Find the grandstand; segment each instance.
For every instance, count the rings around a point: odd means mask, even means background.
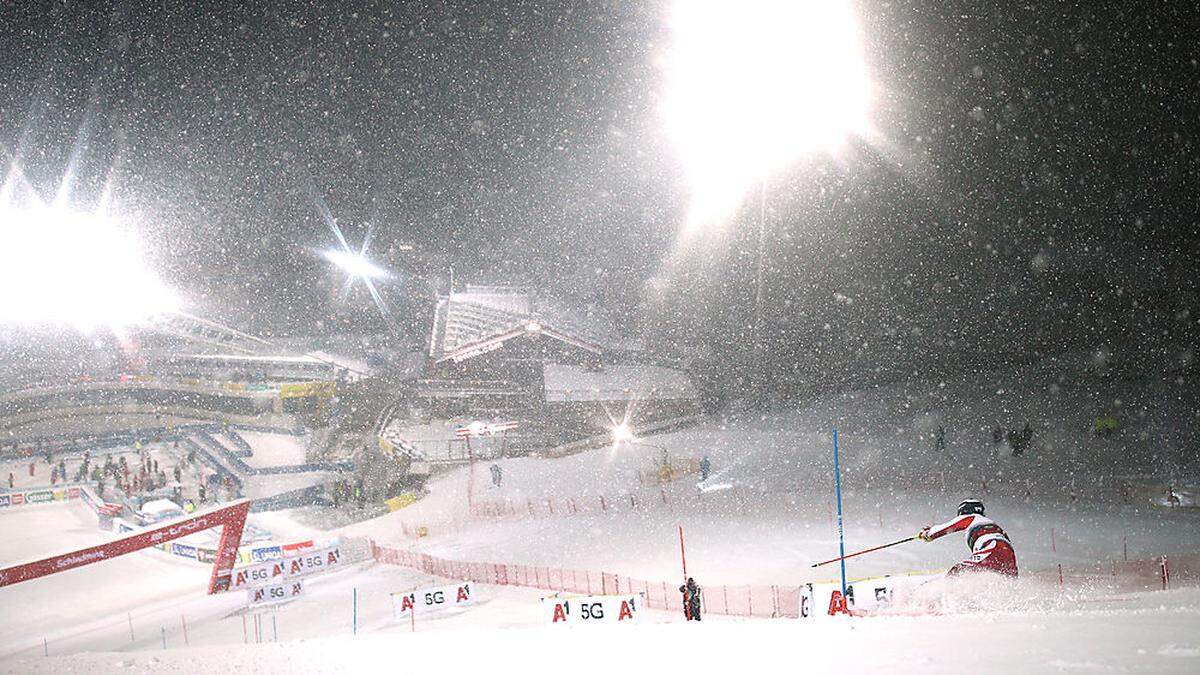
[[[41,485],[52,478],[49,469],[32,469],[29,461],[53,458],[70,466],[72,476],[90,455],[153,456],[164,467],[188,466],[182,476],[133,490],[107,481],[114,494],[122,497],[131,513],[146,496],[198,499],[203,484],[210,499],[220,497],[255,497],[257,509],[320,502],[323,486],[354,470],[354,464],[345,458],[331,460],[320,450],[316,428],[326,425],[336,406],[337,387],[369,373],[360,362],[304,350],[301,344],[285,347],[203,319],[181,314],[134,326],[120,341],[109,335],[89,336],[68,332],[49,340],[18,329],[5,330],[0,339],[7,356],[0,363],[0,462],[8,465],[6,473],[25,476]]]

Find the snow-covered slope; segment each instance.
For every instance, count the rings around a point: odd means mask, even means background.
[[[451,558],[610,571],[654,580],[679,578],[678,524],[686,531],[689,570],[703,585],[788,584],[832,578],[835,569],[808,567],[835,552],[830,428],[840,429],[848,549],[889,541],[950,516],[961,497],[979,495],[1016,543],[1023,572],[1120,558],[1200,552],[1200,519],[1195,512],[1162,510],[1132,499],[1115,475],[1184,473],[1187,468],[1152,462],[1144,473],[1136,459],[1152,456],[1158,439],[1189,439],[1194,433],[1186,393],[1170,378],[1144,384],[1073,380],[1069,368],[1053,364],[1040,369],[831,395],[794,409],[713,421],[699,427],[559,459],[502,459],[503,484],[492,487],[487,463],[437,476],[427,497],[410,507],[333,532],[315,532],[285,512],[259,516],[271,530],[297,536],[358,536]],[[389,593],[437,582],[416,572],[381,564],[352,566],[312,582],[304,599],[279,609],[269,629],[288,645],[245,647],[239,597],[204,597],[207,568],[150,552],[0,590],[0,604],[21,607],[26,620],[2,627],[0,667],[26,673],[66,667],[181,669],[200,662],[212,671],[238,668],[348,670],[394,661],[391,655],[408,640],[407,627],[391,621]],[[1012,589],[983,595],[1007,602],[957,605],[955,615],[810,622],[730,620],[714,616],[702,626],[678,626],[675,614],[652,614],[640,629],[614,634],[612,654],[634,658],[640,667],[679,663],[661,644],[695,637],[703,644],[734,644],[738,667],[801,664],[827,670],[851,653],[857,668],[960,672],[964,670],[1150,669],[1193,673],[1200,661],[1200,596],[1192,589],[1118,596],[1065,594],[1040,579],[1024,577]],[[575,658],[610,633],[569,629],[551,639],[540,629],[487,633],[484,628],[535,627],[546,621],[538,590],[483,587],[484,602],[473,611],[421,624],[410,666],[448,651],[458,659],[486,658],[490,668]],[[19,558],[95,541],[94,525],[51,505],[0,514],[0,533],[7,542],[30,528],[54,535],[30,538]],[[967,554],[962,539],[949,538],[931,544],[911,543],[851,561],[850,576],[945,568]],[[666,485],[647,483],[665,454],[673,466],[693,467],[704,456],[712,462],[711,491],[701,491],[692,473]],[[1028,419],[1035,437],[1023,458],[991,443],[991,426],[1019,429]],[[1117,438],[1097,439],[1090,427],[1098,411],[1112,411],[1123,423]],[[155,656],[100,654],[65,658],[55,654],[154,649]],[[354,588],[359,595],[359,637],[349,637]],[[508,511],[504,517],[478,517],[468,504]],[[480,648],[465,654],[451,648],[465,638]],[[180,649],[183,617],[188,621],[190,649]],[[431,535],[417,541],[404,534],[426,525]],[[946,449],[935,444],[937,427],[945,427]],[[1010,656],[999,666],[988,660],[996,650]],[[607,654],[583,665],[610,666]],[[44,634],[50,658],[38,656]],[[969,648],[982,640],[997,649]],[[703,665],[720,666],[718,654]]]

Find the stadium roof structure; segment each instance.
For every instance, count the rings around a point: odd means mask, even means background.
[[[555,307],[551,303],[537,298],[525,289],[494,286],[468,286],[465,291],[439,297],[430,338],[429,356],[436,363],[459,362],[500,347],[506,342],[524,335],[539,334],[596,354],[617,346],[609,328],[592,319]]]

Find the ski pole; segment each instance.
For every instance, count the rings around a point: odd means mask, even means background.
[[[811,567],[817,567],[849,558],[872,552],[911,541],[919,538],[915,535],[897,541],[848,554],[821,562],[812,564]]]

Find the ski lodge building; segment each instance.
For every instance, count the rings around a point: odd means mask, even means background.
[[[638,343],[614,337],[612,329],[594,318],[563,310],[521,288],[468,285],[464,291],[438,297],[432,323],[424,376],[414,383],[407,410],[396,410],[380,434],[386,442],[427,460],[462,461],[468,453],[466,440],[455,435],[455,430],[473,422],[517,422],[517,429],[505,432],[499,443],[472,442],[476,457],[485,445],[489,455],[537,452],[563,453],[610,442],[612,426],[625,421],[636,434],[686,423],[700,414],[695,387],[683,371],[646,363]]]

